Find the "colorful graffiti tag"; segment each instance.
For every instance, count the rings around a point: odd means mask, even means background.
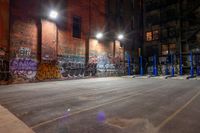
[[[66,77],[69,78],[84,77],[85,69],[85,57],[77,56],[60,56],[59,59],[59,65],[61,69],[61,72],[62,76],[66,78]]]
[[[26,47],[22,47],[19,49],[19,53],[20,57],[29,57],[31,54],[31,49]]]
[[[92,66],[89,68],[92,68],[92,72],[94,75],[94,73],[98,76],[113,76],[120,75],[124,74],[124,67],[122,63],[121,64],[121,59],[118,57],[113,58],[112,56],[109,56],[105,54],[104,55],[92,56],[90,58],[89,63],[90,61],[89,65]],[[97,70],[94,70],[95,69]]]
[[[38,68],[36,76],[36,79],[41,81],[44,80],[58,79],[61,78],[60,70],[59,66],[53,63],[41,63]]]
[[[24,78],[22,79],[27,80],[34,79],[36,74],[37,68],[37,61],[29,58],[15,58],[11,60],[10,63],[10,71],[13,78]]]
[[[9,70],[8,72],[9,66],[9,62],[6,60],[1,58],[0,61],[0,81],[3,80],[3,81],[7,81],[9,78]]]

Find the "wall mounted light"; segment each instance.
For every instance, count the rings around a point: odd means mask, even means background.
[[[123,34],[119,34],[118,37],[119,40],[123,40],[124,39],[124,35]]]
[[[96,34],[96,38],[99,39],[103,38],[103,33],[100,32]]]
[[[58,12],[55,10],[51,10],[49,14],[49,17],[52,19],[56,19],[58,16]]]

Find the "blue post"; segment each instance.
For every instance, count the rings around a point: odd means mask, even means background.
[[[130,77],[131,73],[131,68],[130,61],[131,63],[130,58],[130,54],[128,57],[128,74]]]
[[[174,68],[174,56],[175,55],[171,54],[171,75],[173,78],[175,73]]]
[[[190,76],[193,77],[194,77],[194,73],[193,62],[193,54],[194,53],[190,52]]]
[[[140,56],[140,76],[143,76],[143,65],[142,56]]]
[[[199,59],[199,54],[196,55],[196,59],[197,71],[197,76],[200,76],[200,72]]]
[[[154,64],[153,71],[154,76],[157,76],[158,74],[157,70],[157,66],[156,55],[154,55],[153,60]]]
[[[167,56],[166,60],[166,64],[165,75],[169,75],[169,71],[168,67],[169,61],[169,56]]]
[[[135,69],[134,64],[134,58],[132,58],[133,65],[133,76],[135,74],[135,70],[134,69]]]
[[[182,54],[180,54],[180,65],[179,63],[180,67],[179,65],[180,69],[180,76],[184,75],[183,74],[183,65]]]

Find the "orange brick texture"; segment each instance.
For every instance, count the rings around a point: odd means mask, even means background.
[[[40,0],[12,0],[11,6],[10,35],[10,70],[13,83],[14,82],[29,82],[37,80],[66,79],[77,78],[81,78],[85,76],[109,76],[123,74],[124,49],[120,47],[119,42],[116,42],[114,47],[114,42],[106,42],[102,41],[98,42],[94,37],[96,32],[100,31],[104,32],[106,24],[105,7],[105,0],[98,1],[90,0],[63,0],[65,7],[58,10],[60,14],[58,20],[51,20],[48,18],[48,3],[42,4]],[[73,16],[79,16],[81,19],[81,38],[75,38],[72,36],[73,30]],[[89,63],[85,65],[86,55],[86,44],[88,37],[89,34]],[[9,36],[5,33],[5,29],[0,28],[0,33],[0,47],[7,47],[2,45],[2,38]],[[49,72],[51,67],[55,72],[53,75],[45,70],[44,69],[47,65]],[[38,54],[41,52],[41,62],[38,59]],[[2,17],[0,12],[0,21],[5,21]],[[53,2],[58,3],[56,0],[52,0],[51,6]],[[41,21],[41,30],[39,25]],[[2,23],[0,23],[0,27],[2,27]],[[39,49],[41,46],[41,51]]]

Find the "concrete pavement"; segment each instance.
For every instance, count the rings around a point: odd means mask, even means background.
[[[30,128],[20,120],[6,109],[4,107],[0,106],[0,133],[34,133],[31,128]]]
[[[7,108],[37,133],[134,133],[198,133],[200,129],[199,123],[200,119],[200,106],[198,105],[200,101],[200,83],[195,80],[168,80],[154,79],[114,78],[98,78],[94,79],[89,79],[69,81],[64,81],[40,83],[16,85],[2,86],[0,88],[0,103]]]

